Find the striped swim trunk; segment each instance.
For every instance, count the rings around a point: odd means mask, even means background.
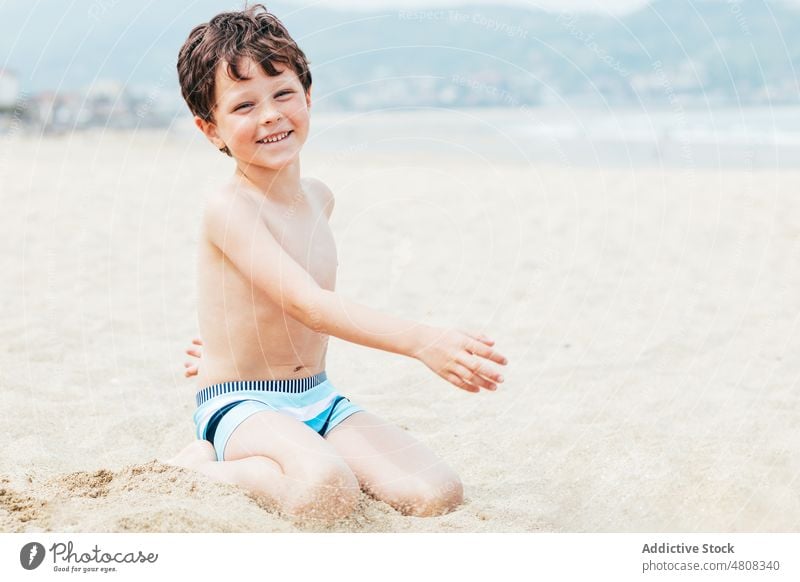
[[[213,444],[218,461],[224,460],[225,447],[234,430],[251,415],[266,410],[276,411],[301,421],[324,437],[335,427],[349,416],[364,409],[350,402],[348,398],[338,394],[324,372],[304,378],[277,380],[232,381],[213,385],[200,390],[196,395],[197,408],[193,416],[198,440],[207,440]]]

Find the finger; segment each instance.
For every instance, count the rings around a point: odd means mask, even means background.
[[[197,350],[191,349],[192,348],[185,350],[185,353],[189,355],[194,357],[199,358],[201,357],[201,353]]]
[[[476,356],[470,356],[460,355],[456,357],[456,363],[461,365],[468,369],[472,374],[480,376],[492,382],[503,382],[503,376],[498,372],[485,365]]]
[[[498,352],[486,346],[479,343],[473,342],[467,346],[467,350],[471,353],[485,358],[502,365],[506,365],[508,362],[507,358]]]
[[[470,337],[487,345],[493,345],[495,342],[483,333],[479,332],[473,332],[465,330],[461,332]]]
[[[467,381],[471,384],[478,387],[491,391],[497,391],[497,385],[482,377],[477,375],[472,375]]]
[[[465,367],[457,363],[453,365],[453,372],[463,380],[470,384],[493,391],[497,389],[497,385],[479,375],[475,374]]]
[[[203,345],[203,344],[202,340],[198,337],[192,339],[192,343],[195,345]]]
[[[496,391],[498,386],[494,383],[481,377],[476,376],[475,378],[477,381],[473,380],[473,382],[479,385],[480,387],[490,391]]]
[[[466,391],[475,393],[480,391],[480,388],[477,387],[470,384],[455,374],[451,373],[446,376],[446,378],[449,382],[462,389]]]

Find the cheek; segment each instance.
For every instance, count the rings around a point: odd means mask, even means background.
[[[245,123],[239,122],[237,123],[231,124],[230,129],[232,138],[237,141],[246,140],[250,140],[252,136],[253,130],[252,125]]]
[[[307,119],[309,114],[309,111],[304,101],[293,101],[285,110],[286,116],[294,121],[298,122],[302,122],[302,120]]]
[[[296,109],[290,117],[292,124],[296,129],[304,131],[308,129],[310,120],[308,110],[303,108],[298,108],[300,109]]]

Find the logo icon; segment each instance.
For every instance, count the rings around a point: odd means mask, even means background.
[[[20,552],[20,562],[23,568],[27,570],[33,570],[40,566],[45,557],[45,549],[43,545],[37,542],[30,542],[23,546]]]

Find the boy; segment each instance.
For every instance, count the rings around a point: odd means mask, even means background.
[[[213,145],[236,161],[236,171],[229,184],[207,201],[200,239],[198,313],[203,348],[202,365],[186,374],[198,376],[197,409],[194,415],[198,439],[170,462],[252,490],[292,517],[338,519],[353,511],[360,488],[408,515],[437,515],[450,511],[463,501],[462,486],[456,474],[427,448],[404,431],[367,412],[340,394],[325,374],[325,360],[328,336],[419,359],[438,375],[466,391],[494,390],[502,378],[488,361],[506,365],[506,359],[491,348],[492,341],[480,335],[436,328],[392,317],[347,300],[334,292],[337,263],[334,241],[328,223],[334,204],[333,194],[320,180],[301,178],[299,153],[308,135],[312,85],[307,60],[278,19],[259,4],[240,12],[223,13],[193,30],[179,53],[178,70],[183,95],[199,128]]]

